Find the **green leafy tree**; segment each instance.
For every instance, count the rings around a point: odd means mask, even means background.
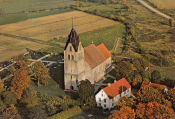
[[[26,104],[27,107],[33,107],[39,103],[39,99],[36,94],[36,91],[35,90],[30,88],[26,88],[23,92],[22,99],[21,98],[20,103]]]
[[[12,90],[16,92],[19,99],[21,99],[21,97],[23,93],[24,89],[26,89],[30,84],[30,80],[31,82],[30,77],[28,74],[28,71],[24,69],[21,69],[17,71],[14,75],[14,77],[11,82],[12,86]]]
[[[81,80],[79,85],[78,88],[79,90],[78,91],[79,99],[83,104],[88,105],[93,107],[94,105],[95,107],[94,103],[90,103],[94,101],[91,101],[96,99],[94,98],[92,98],[92,97],[94,93],[94,87],[89,80],[85,79],[87,80]]]
[[[36,105],[36,106],[30,108],[28,114],[28,118],[31,119],[47,119],[47,112],[46,114],[45,109],[44,111],[40,105]]]
[[[118,65],[117,73],[117,77],[121,78],[119,79],[123,78],[127,78],[128,79],[132,71],[132,64],[128,61],[121,61]],[[129,80],[129,82],[130,82],[130,81]]]
[[[42,62],[38,61],[36,62],[34,62],[31,66],[32,73],[35,78],[37,80],[37,84],[39,87],[41,83],[42,84],[46,85],[48,82],[50,76],[49,75],[49,70],[48,69]]]
[[[13,105],[11,104],[15,105],[17,102],[17,95],[13,92],[10,91],[6,91],[2,93],[2,98],[3,102],[7,105]]]
[[[161,75],[159,71],[158,70],[154,70],[151,74],[151,82],[156,83],[160,83],[161,77]]]

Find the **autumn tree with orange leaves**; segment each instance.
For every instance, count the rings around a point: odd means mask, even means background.
[[[115,104],[119,107],[125,106],[132,107],[137,103],[132,99],[134,98],[130,98],[126,96],[125,96],[121,98],[119,102],[118,102]]]
[[[165,97],[162,92],[163,92],[162,89],[156,89],[152,87],[146,86],[143,87],[138,91],[137,96],[138,101],[141,102],[146,103],[155,101],[159,103],[168,106],[166,107],[171,107],[172,105],[171,101],[169,101],[166,99],[165,98]]]
[[[135,114],[134,109],[130,108],[132,107],[122,106],[124,107],[121,107],[119,111],[114,112],[113,114],[109,116],[109,119],[135,119]]]
[[[12,91],[15,91],[19,99],[21,99],[22,93],[23,95],[23,90],[27,88],[30,84],[30,80],[31,82],[30,77],[28,74],[28,71],[24,69],[21,69],[17,71],[14,75],[14,77],[11,82],[12,86]]]
[[[136,118],[147,119],[173,119],[174,112],[172,108],[168,108],[167,106],[160,104],[156,102],[150,102],[148,103],[140,103],[137,105],[136,112]]]

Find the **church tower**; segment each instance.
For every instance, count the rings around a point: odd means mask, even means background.
[[[75,90],[79,89],[77,87],[79,83],[79,81],[83,80],[85,77],[85,66],[84,53],[84,49],[81,42],[80,43],[79,37],[76,32],[74,28],[72,28],[69,35],[68,34],[68,39],[66,43],[66,45],[64,51],[64,79],[65,89],[68,90]]]

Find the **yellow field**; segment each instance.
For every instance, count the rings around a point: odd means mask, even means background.
[[[45,42],[53,38],[66,37],[69,33],[71,29],[72,25],[72,22],[71,17],[75,17],[74,22],[74,26],[78,34],[93,30],[115,25],[120,23],[114,21],[97,16],[88,14],[78,11],[71,11],[73,12],[69,12],[55,15],[32,19],[17,23],[5,25],[1,25],[0,28],[0,33],[12,34],[13,35],[30,38],[41,40]],[[49,45],[40,44],[35,42],[22,40],[9,37],[3,36],[0,35],[0,61],[11,59],[9,58],[18,54],[26,52],[25,47],[30,48],[34,50],[38,50],[42,48],[49,47]]]
[[[13,24],[6,25],[0,26],[1,32],[25,37],[34,38],[46,41],[53,38],[59,38],[60,36],[65,37],[66,37],[70,30],[72,25],[71,16],[75,17],[74,22],[75,27],[79,34],[80,33],[85,32],[109,26],[116,24],[118,23],[116,22],[111,20],[96,16],[87,14],[82,12],[77,11],[73,11],[71,12],[55,15],[39,18],[28,20],[26,21]]]
[[[147,0],[150,1],[152,3],[154,3],[157,7],[158,5],[158,8],[162,9],[166,8],[164,9],[175,9],[175,0]]]
[[[13,55],[14,56],[27,52],[25,48],[30,48],[34,50],[38,50],[45,47],[50,47],[47,45],[41,44],[29,41],[18,40],[18,39],[8,37],[2,36],[0,36],[0,62],[3,61],[10,59]]]

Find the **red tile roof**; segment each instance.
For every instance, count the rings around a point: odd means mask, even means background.
[[[107,96],[108,94],[109,97],[113,97],[117,96],[117,95],[122,93],[122,89],[124,91],[130,88],[131,88],[131,86],[128,81],[124,78],[123,78],[119,80],[109,86],[108,86],[103,89]]]
[[[149,86],[155,88],[166,88],[166,86],[164,85],[154,83],[148,82],[143,81],[142,86],[142,87],[147,86]]]
[[[84,48],[85,56],[85,60],[89,65],[92,69],[94,68],[106,60],[106,59],[100,51],[101,50],[97,50],[99,49],[93,44],[90,44],[90,45]]]
[[[112,56],[110,52],[103,43],[97,46],[98,50],[102,53],[105,58],[107,59]]]

